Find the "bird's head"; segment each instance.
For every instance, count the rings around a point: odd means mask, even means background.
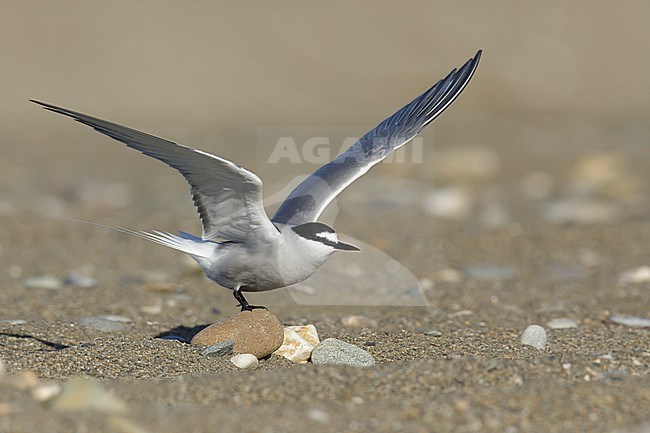
[[[310,241],[315,242],[314,247],[318,244],[322,245],[322,246],[333,250],[354,251],[358,251],[361,249],[356,246],[339,241],[337,234],[332,228],[325,224],[318,222],[310,222],[291,227],[291,230],[301,238]]]

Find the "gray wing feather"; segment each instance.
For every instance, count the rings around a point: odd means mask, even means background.
[[[466,62],[460,70],[452,72],[410,103],[385,120],[361,138],[347,150],[331,162],[321,167],[292,191],[271,220],[278,223],[299,224],[311,221],[316,221],[327,205],[346,187],[395,150],[408,142],[448,107],[459,95],[471,79],[478,65],[481,55],[480,50],[475,57]]]
[[[160,160],[181,173],[190,184],[192,196],[202,222],[204,240],[213,239],[222,239],[237,242],[262,238],[276,234],[276,230],[264,211],[262,195],[262,182],[258,176],[242,167],[220,157],[113,123],[39,101],[32,101],[51,111],[67,116],[133,148],[148,156]]]

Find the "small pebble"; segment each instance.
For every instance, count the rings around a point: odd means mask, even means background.
[[[203,355],[208,356],[223,356],[232,354],[235,343],[233,339],[229,339],[227,340],[213,345],[206,348],[202,353]]]
[[[70,412],[74,412],[92,410],[108,413],[123,413],[127,411],[127,405],[122,401],[104,389],[100,382],[91,381],[77,377],[69,380],[64,384],[59,395],[52,402],[52,408],[59,411]]]
[[[470,277],[474,279],[488,281],[499,281],[508,280],[516,277],[518,273],[516,269],[510,266],[493,265],[485,264],[483,265],[471,265],[464,268]]]
[[[598,379],[607,379],[616,381],[621,380],[625,380],[629,375],[628,371],[624,369],[615,369],[613,370],[605,371],[598,376]]]
[[[330,415],[326,412],[320,409],[314,408],[312,408],[308,410],[307,414],[308,416],[311,420],[325,424],[329,423],[330,419]]]
[[[360,367],[370,367],[375,365],[375,359],[370,353],[356,346],[334,338],[328,338],[314,348],[311,358],[313,364],[339,364]]]
[[[44,275],[42,276],[35,276],[26,278],[21,282],[25,288],[32,289],[43,289],[56,290],[61,288],[63,284],[59,279],[53,276],[49,275]]]
[[[306,363],[309,359],[313,350],[320,342],[316,329],[313,324],[303,326],[290,326],[284,327],[284,338],[282,346],[275,351],[274,354],[282,356],[297,364]]]
[[[351,315],[341,318],[340,322],[344,326],[363,328],[378,328],[378,320],[366,316],[360,315]]]
[[[17,325],[19,325],[27,323],[27,321],[22,319],[8,319],[4,320],[0,320],[0,324]]]
[[[467,217],[471,212],[474,202],[474,196],[467,190],[460,187],[447,187],[441,189],[435,190],[425,196],[422,202],[425,210],[431,215],[440,219],[455,220],[461,220]]]
[[[545,218],[551,222],[557,224],[607,224],[614,223],[622,217],[622,210],[619,206],[606,202],[589,199],[575,198],[569,198],[556,201],[548,204],[545,210]]]
[[[5,374],[6,368],[2,359],[0,359],[0,377],[1,379],[4,375]]]
[[[622,325],[630,327],[641,328],[650,327],[650,319],[635,316],[627,315],[614,315],[609,317],[609,321],[613,323]]]
[[[533,347],[540,350],[544,350],[546,345],[547,339],[547,334],[543,327],[536,325],[529,325],[523,332],[520,337],[520,341],[525,345]]]
[[[439,337],[442,336],[442,332],[435,330],[428,330],[430,331],[426,331],[425,330],[424,335],[435,337]]]
[[[61,386],[57,383],[51,382],[53,383],[43,383],[36,386],[31,390],[31,394],[34,399],[40,402],[46,402],[50,400],[60,394],[61,390]]]
[[[112,320],[111,316],[103,316],[99,317],[81,317],[75,322],[84,327],[95,330],[105,332],[115,332],[123,330],[124,326],[122,320]]]
[[[578,324],[573,320],[569,318],[556,318],[548,321],[547,326],[552,329],[562,329],[577,328]]]
[[[97,284],[97,279],[81,274],[77,272],[71,272],[64,278],[63,284],[69,286],[73,286],[83,288],[94,288]]]
[[[230,360],[233,364],[239,368],[244,369],[257,365],[259,361],[255,355],[251,354],[240,354],[232,357]]]
[[[634,284],[645,283],[650,282],[650,266],[642,266],[636,268],[627,270],[619,274],[618,281],[621,284]]]
[[[114,322],[127,323],[131,323],[134,321],[133,320],[127,317],[118,315],[104,315],[98,317],[100,318]]]

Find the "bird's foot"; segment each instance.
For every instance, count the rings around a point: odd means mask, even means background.
[[[252,305],[248,303],[241,291],[240,285],[233,292],[235,299],[239,302],[238,307],[241,307],[241,311],[251,311],[255,309],[264,309],[269,310],[264,306]]]
[[[244,304],[246,305],[238,304],[237,307],[241,307],[241,311],[251,311],[255,309],[263,309],[268,310],[268,308],[264,306],[258,305]]]

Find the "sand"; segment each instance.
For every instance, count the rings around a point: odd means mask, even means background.
[[[452,144],[435,151],[450,166],[466,161],[468,148],[478,162],[457,176],[443,172],[434,180],[423,165],[379,167],[338,200],[335,228],[387,253],[421,282],[428,306],[363,306],[363,293],[390,268],[366,266],[348,280],[322,278],[316,290],[334,290],[362,306],[301,305],[289,294],[247,295],[251,303],[266,303],[285,325],[315,324],[321,339],[334,337],[366,349],[377,359],[375,367],[362,369],[339,366],[294,365],[277,355],[261,361],[257,368],[241,371],[225,358],[203,356],[200,348],[167,337],[189,340],[199,329],[238,312],[232,295],[198,273],[176,252],[110,231],[61,219],[66,217],[140,229],[199,231],[183,179],[153,162],[127,171],[141,155],[126,151],[116,156],[126,171],[119,175],[106,170],[95,184],[77,176],[78,167],[98,164],[92,153],[78,152],[78,159],[43,158],[21,171],[4,158],[1,172],[10,180],[23,172],[22,184],[5,188],[0,223],[0,320],[20,322],[0,322],[0,356],[7,372],[0,382],[0,432],[61,432],[298,431],[381,432],[385,431],[602,432],[641,432],[650,430],[650,330],[613,324],[607,319],[614,313],[650,318],[650,282],[619,283],[621,272],[650,264],[648,218],[646,149],[632,140],[626,146],[606,137],[611,147],[565,149],[560,139],[540,152],[534,142],[515,146],[510,140],[491,147],[466,145],[460,157]],[[71,412],[58,409],[55,397],[43,402],[15,383],[24,371],[34,372],[41,383],[66,387],[72,377],[85,377],[126,405],[127,412],[85,409]],[[25,288],[23,279],[46,274],[62,282],[72,270],[94,278],[93,287]],[[531,323],[546,327],[549,342],[543,351],[521,345],[518,336]],[[467,207],[431,208],[431,192],[451,187]],[[369,329],[346,326],[340,320],[352,314],[366,316]],[[552,330],[546,323],[559,317],[573,320],[578,327]],[[269,185],[285,180],[282,170],[262,174]],[[496,159],[499,170],[485,171],[485,163]],[[535,128],[563,133],[543,123]],[[121,202],[111,195],[127,191]],[[248,165],[244,150],[238,162]]]

